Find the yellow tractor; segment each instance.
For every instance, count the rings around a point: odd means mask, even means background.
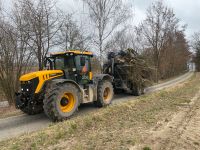
[[[81,103],[89,103],[93,102],[96,106],[101,107],[108,105],[111,103],[113,96],[113,88],[112,84],[113,80],[113,77],[107,74],[101,74],[93,76],[91,69],[91,58],[93,57],[93,53],[88,51],[71,50],[64,52],[54,53],[45,59],[44,65],[46,70],[39,71],[27,74],[20,77],[21,87],[20,92],[16,93],[16,107],[21,110],[25,113],[31,115],[39,113],[44,110],[45,114],[53,121],[61,121],[69,117],[75,113]]]

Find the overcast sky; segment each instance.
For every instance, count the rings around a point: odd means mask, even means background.
[[[180,20],[182,25],[187,24],[188,26],[187,28],[186,33],[188,40],[189,40],[194,32],[196,32],[200,31],[200,0],[163,0],[169,7],[173,8],[176,15]],[[135,25],[142,21],[145,17],[146,10],[151,4],[151,3],[156,0],[123,0],[125,1],[129,1],[129,3],[132,7],[134,15],[134,19],[132,20],[132,24]],[[80,15],[83,13],[83,9],[84,7],[81,0],[58,0],[58,6],[66,11],[70,13],[72,12],[76,14],[77,18],[77,20],[80,20],[84,21],[84,19],[83,15]],[[10,5],[11,0],[2,0],[9,9],[8,5]]]
[[[187,38],[190,39],[193,33],[199,31],[200,31],[200,0],[164,0],[165,4],[166,4],[170,7],[173,8],[176,15],[180,20],[182,25],[187,24],[188,26],[186,32]],[[156,0],[129,0],[129,4],[131,4],[133,9],[134,15],[133,24],[136,25],[144,19],[145,17],[146,10],[151,4],[151,3]],[[81,0],[60,0],[59,4],[61,8],[70,11],[68,12],[72,11],[76,13],[78,13],[81,9],[82,11],[83,6],[81,2]]]

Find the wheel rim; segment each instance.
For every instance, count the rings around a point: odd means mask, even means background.
[[[75,105],[75,99],[72,93],[64,93],[64,94],[61,99],[60,102],[60,108],[62,112],[66,113],[72,111]]]
[[[111,91],[109,87],[105,88],[103,95],[104,99],[104,101],[108,102],[110,99],[111,95]]]

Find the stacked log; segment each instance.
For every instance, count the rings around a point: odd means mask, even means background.
[[[112,63],[114,60],[114,66],[115,70],[114,74],[118,73],[122,78],[126,77],[129,83],[130,81],[132,85],[142,87],[140,86],[145,87],[151,83],[152,70],[153,70],[145,61],[135,50],[131,49],[126,49],[128,50],[121,51],[117,53],[114,53],[112,52],[108,54],[108,63],[105,65],[104,70],[105,73],[109,73],[108,67],[109,69],[109,67]]]

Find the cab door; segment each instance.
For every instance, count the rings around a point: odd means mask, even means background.
[[[84,55],[79,55],[77,56],[76,57],[77,74],[78,72],[77,76],[78,82],[80,84],[89,84],[90,80],[91,64],[90,60],[90,56]]]

